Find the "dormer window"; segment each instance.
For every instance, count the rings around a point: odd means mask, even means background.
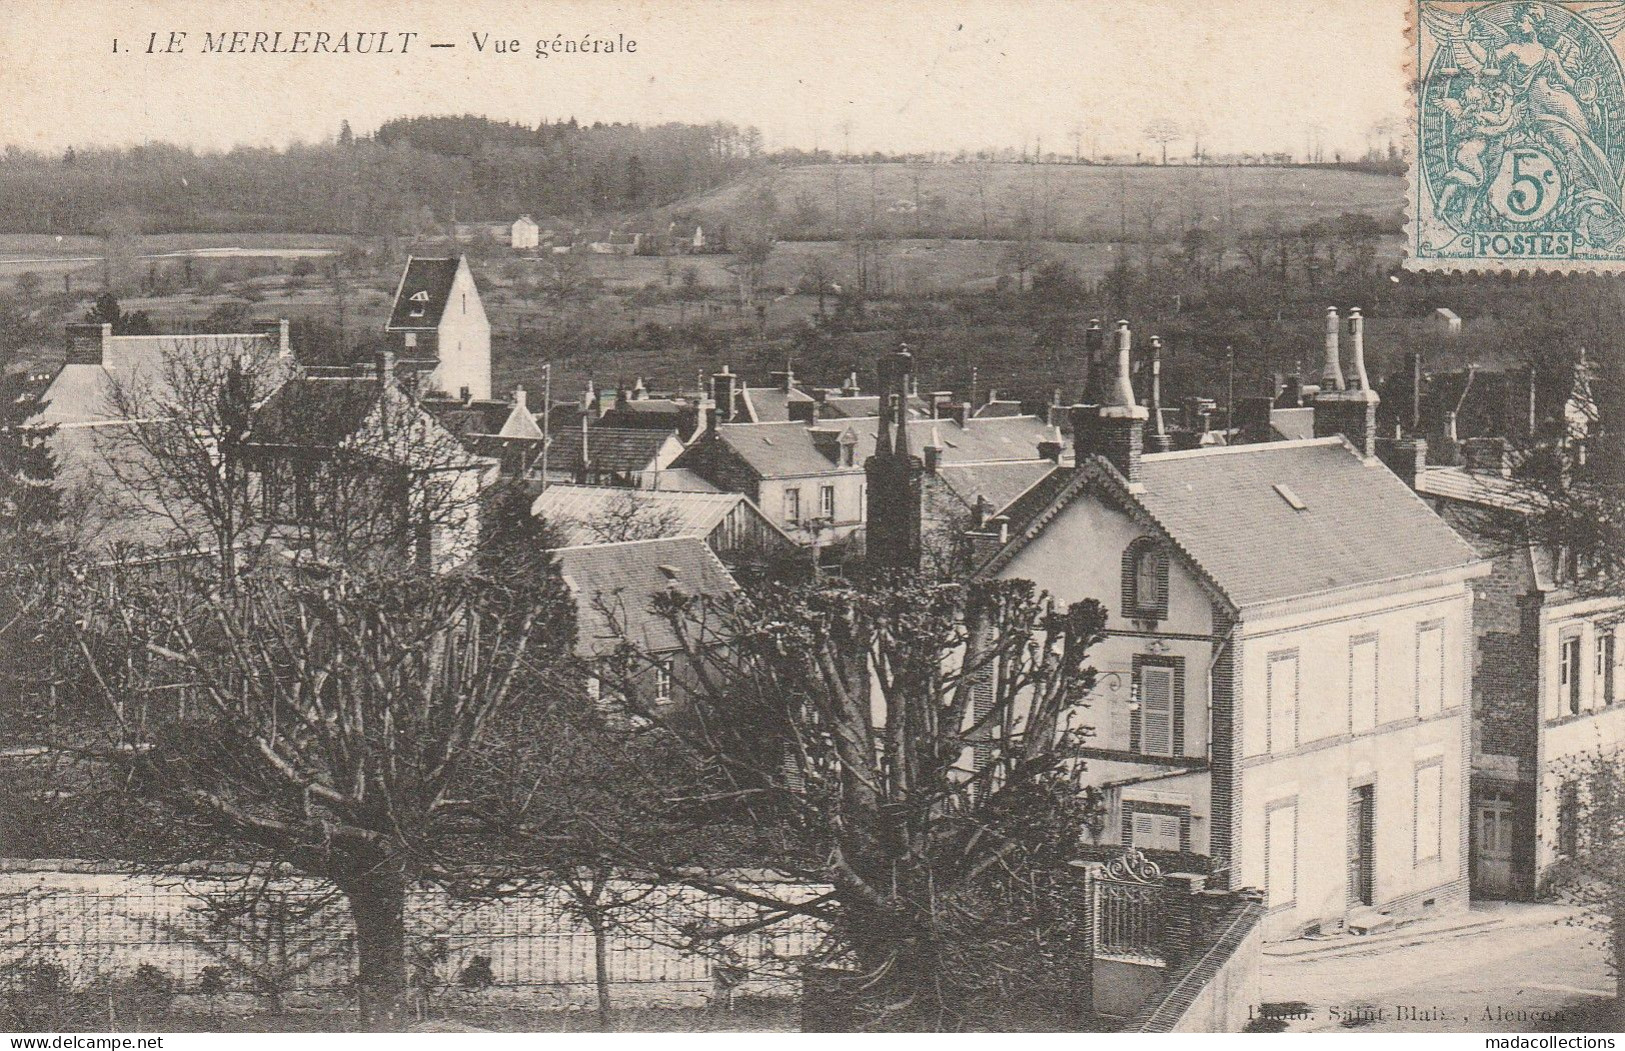
[[[1122,612],[1126,618],[1136,620],[1160,620],[1166,618],[1168,611],[1169,569],[1167,551],[1155,538],[1141,536],[1125,549],[1122,559]]]

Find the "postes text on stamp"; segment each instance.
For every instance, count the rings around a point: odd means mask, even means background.
[[[1415,0],[1414,154],[1410,168],[1410,222],[1406,265],[1414,270],[1625,270],[1625,79],[1620,56],[1625,34],[1625,3],[1620,0]]]

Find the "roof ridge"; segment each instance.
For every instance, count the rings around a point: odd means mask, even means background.
[[[1353,448],[1341,434],[1326,437],[1260,442],[1235,445],[1200,447],[1195,449],[1143,454],[1144,462],[1166,462],[1170,460],[1183,459],[1242,453],[1253,451],[1276,451],[1321,446],[1343,445],[1353,452]]]
[[[684,542],[697,543],[709,550],[702,537],[691,535],[677,535],[630,540],[566,545],[548,549],[553,552],[614,547],[623,547],[632,545],[645,544]]]

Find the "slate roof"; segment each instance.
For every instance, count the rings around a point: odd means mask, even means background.
[[[591,469],[621,473],[631,473],[650,470],[667,442],[675,436],[673,431],[648,428],[619,428],[590,425],[586,433],[586,449]],[[549,459],[549,470],[572,471],[583,468],[583,438],[579,424],[573,429],[555,428]]]
[[[457,274],[461,257],[439,258],[409,257],[399,285],[386,330],[433,330],[438,327],[448,301],[451,288]]]
[[[978,495],[986,499],[989,514],[997,514],[1044,479],[1057,472],[1066,473],[1054,462],[1046,460],[964,464],[946,464],[938,468],[937,475],[969,508],[974,508]]]
[[[556,550],[562,575],[576,598],[578,625],[577,653],[586,658],[609,656],[625,638],[648,652],[670,652],[679,648],[679,642],[670,624],[652,610],[657,597],[674,588],[692,594],[723,596],[737,589],[734,580],[704,541],[694,536],[607,544],[564,547]]]
[[[253,415],[250,439],[254,444],[298,446],[308,448],[327,448],[338,444],[358,431],[378,401],[380,388],[376,376],[319,376],[301,375],[289,380],[256,409]]]
[[[588,524],[630,501],[651,512],[643,518],[651,528],[658,527],[662,536],[684,536],[707,537],[746,498],[740,494],[688,492],[577,485],[550,485],[533,501],[532,512],[559,530],[565,544],[591,544],[596,538]]]
[[[153,336],[114,336],[108,343],[102,364],[70,363],[60,367],[41,397],[43,407],[32,421],[41,424],[104,422],[117,419],[110,404],[115,384],[121,384],[140,400],[173,401],[175,397],[168,387],[165,363],[182,355],[186,358],[240,354],[250,351],[263,355],[276,354],[276,338],[264,334],[248,333],[244,334],[177,334]],[[267,359],[267,385],[276,381],[279,366]]]
[[[719,425],[715,430],[716,437],[761,478],[802,476],[861,470],[866,459],[875,452],[878,421],[874,419],[834,420],[827,426],[811,428],[800,422]],[[818,447],[820,442],[830,443],[850,426],[857,439],[854,456],[855,467],[841,468]]]
[[[1463,467],[1433,466],[1419,473],[1417,479],[1417,491],[1426,495],[1510,511],[1527,512],[1534,510],[1535,497],[1518,481],[1495,474],[1471,471]]]
[[[756,423],[775,423],[788,421],[790,417],[788,405],[793,402],[807,403],[815,401],[812,397],[797,389],[786,391],[779,387],[754,387],[743,389],[741,395],[748,407],[748,411]]]
[[[727,424],[716,427],[716,435],[761,478],[792,477],[832,473],[853,468],[838,468],[834,459],[839,435],[850,427],[858,439],[853,456],[858,470],[875,451],[878,420],[874,418],[833,419],[811,427],[799,422],[764,424]],[[910,448],[917,456],[925,446],[934,444],[942,450],[941,463],[948,464],[1038,460],[1038,443],[1054,437],[1049,427],[1035,416],[971,420],[964,428],[950,420],[910,420],[907,429]]]
[[[1153,519],[1197,570],[1239,608],[1470,567],[1482,561],[1475,550],[1384,465],[1363,460],[1341,437],[1144,455],[1139,486],[1124,490],[1125,497]],[[1084,466],[1031,528],[998,554],[987,569],[994,570],[1036,537],[1103,471],[1122,482],[1101,460]],[[1288,493],[1304,506],[1299,510],[1289,502]]]

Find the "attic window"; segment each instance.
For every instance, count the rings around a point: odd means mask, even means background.
[[[1280,497],[1292,508],[1299,511],[1308,510],[1308,505],[1288,486],[1278,482],[1273,487]]]
[[[426,303],[430,298],[427,290],[420,290],[409,297],[410,301]]]

